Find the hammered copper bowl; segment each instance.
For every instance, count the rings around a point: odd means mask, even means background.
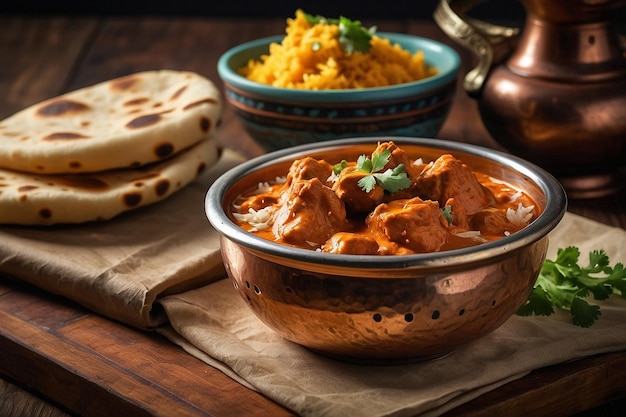
[[[567,199],[562,187],[550,174],[530,163],[506,154],[465,144],[426,139],[396,137],[344,139],[331,143],[318,143],[270,153],[237,166],[220,177],[210,188],[206,197],[206,213],[211,224],[221,235],[222,254],[227,271],[234,287],[259,319],[286,339],[328,356],[354,362],[385,364],[427,360],[451,353],[458,347],[486,335],[504,323],[527,299],[545,258],[549,233],[560,221],[566,209]],[[435,253],[398,256],[367,256],[331,254],[293,248],[265,240],[243,230],[236,225],[231,214],[233,200],[243,192],[254,188],[261,182],[285,175],[292,161],[306,155],[332,162],[350,160],[374,150],[377,140],[393,140],[415,157],[432,160],[444,153],[451,153],[471,167],[489,173],[492,177],[506,181],[531,195],[539,206],[540,216],[524,229],[497,241],[468,248]]]
[[[406,34],[390,33],[378,33],[378,36],[388,38],[410,52],[423,51],[426,63],[439,69],[437,75],[418,81],[386,87],[342,90],[320,90],[316,91],[275,87],[248,80],[237,72],[251,59],[259,59],[262,54],[267,54],[271,43],[282,41],[282,36],[269,37],[244,43],[229,50],[222,55],[218,63],[218,72],[224,84],[225,96],[234,112],[252,138],[266,150],[270,151],[308,143],[358,136],[378,136],[385,135],[435,137],[448,116],[456,88],[460,59],[457,53],[449,46],[431,39]]]

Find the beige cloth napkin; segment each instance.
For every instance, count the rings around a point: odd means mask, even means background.
[[[436,416],[539,368],[599,353],[626,349],[626,300],[615,297],[601,303],[602,316],[592,327],[583,329],[570,324],[567,311],[548,317],[513,317],[500,328],[486,337],[465,346],[445,358],[427,363],[384,367],[352,365],[323,357],[281,338],[270,330],[251,313],[227,279],[197,289],[161,299],[171,325],[158,330],[193,355],[219,369],[249,387],[259,391],[281,404],[304,416],[326,417],[363,416]],[[549,257],[554,257],[557,248],[572,245],[579,246],[583,257],[592,249],[605,249],[613,262],[626,260],[626,231],[608,226],[568,213],[561,224],[551,234]]]
[[[208,188],[216,176],[245,159],[241,155],[226,149],[217,163],[194,182],[161,202],[126,213],[106,222],[67,226],[43,227],[0,227],[0,276],[7,275],[26,281],[50,292],[62,295],[77,302],[91,310],[130,325],[142,328],[151,328],[164,323],[167,318],[155,300],[162,295],[175,293],[205,285],[225,275],[219,251],[219,239],[207,220],[204,210],[204,199]]]
[[[590,329],[581,329],[569,324],[566,312],[550,317],[513,317],[498,330],[438,361],[406,366],[377,367],[352,365],[325,358],[284,340],[271,331],[254,316],[224,277],[217,233],[211,229],[204,212],[204,197],[209,186],[215,177],[243,159],[228,150],[216,166],[196,181],[163,202],[128,213],[108,222],[71,226],[39,228],[0,226],[0,277],[10,275],[71,299],[96,312],[136,327],[156,328],[190,353],[234,378],[304,416],[393,416],[416,415],[435,416],[526,374],[534,369],[602,352],[621,350],[626,347],[626,301],[619,299],[602,302],[602,318]],[[584,254],[591,249],[604,248],[613,260],[626,260],[626,232],[569,214],[551,236],[550,257],[559,246],[578,245]]]

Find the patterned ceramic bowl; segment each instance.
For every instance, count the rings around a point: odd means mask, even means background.
[[[454,96],[460,63],[460,58],[452,48],[433,40],[406,34],[378,33],[379,37],[385,37],[412,52],[423,51],[426,63],[439,69],[437,75],[419,81],[386,87],[344,90],[300,90],[274,87],[251,81],[237,73],[237,69],[242,67],[251,59],[257,59],[263,54],[267,54],[271,42],[281,42],[282,36],[260,39],[239,45],[226,52],[218,61],[218,72],[224,83],[226,98],[250,135],[267,150],[276,150],[302,144],[358,136],[381,136],[385,135],[423,137],[433,137],[438,133],[448,114]]]
[[[224,263],[233,285],[252,310],[264,323],[287,339],[329,356],[356,362],[375,363],[396,363],[425,360],[448,354],[460,346],[485,335],[502,325],[527,299],[545,259],[549,232],[559,223],[566,209],[567,199],[562,187],[554,178],[541,169],[516,157],[466,144],[433,139],[391,138],[410,154],[433,160],[443,153],[451,153],[471,167],[523,190],[535,200],[540,213],[532,223],[523,229],[501,239],[468,248],[421,254],[389,256],[342,255],[295,248],[269,241],[243,230],[234,222],[232,204],[237,197],[261,183],[285,174],[293,160],[308,156],[333,162],[352,160],[372,149],[380,138],[359,138],[312,144],[273,152],[246,162],[223,175],[210,188],[206,197],[206,213],[213,227],[220,233]]]

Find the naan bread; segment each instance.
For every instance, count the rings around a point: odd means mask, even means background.
[[[142,72],[98,84],[68,93],[29,107],[0,122],[0,167],[41,174],[91,172],[120,168],[131,168],[166,159],[180,151],[210,136],[214,130],[221,114],[222,102],[219,90],[211,81],[195,73],[168,70]]]
[[[108,220],[121,213],[157,202],[164,199],[193,180],[203,171],[218,160],[217,140],[211,137],[202,141],[164,161],[133,169],[114,170],[95,173],[43,175],[0,169],[0,223],[5,224],[34,225],[46,225]]]

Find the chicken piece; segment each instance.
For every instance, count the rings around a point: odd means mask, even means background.
[[[344,203],[348,213],[368,213],[374,209],[382,200],[384,196],[384,191],[381,187],[377,185],[369,192],[364,191],[358,184],[358,181],[369,174],[367,172],[353,168],[346,168],[341,173],[333,185],[332,188],[335,193]]]
[[[456,203],[463,206],[468,215],[475,213],[484,208],[491,206],[495,201],[492,193],[479,182],[468,166],[459,160],[448,154],[444,154],[423,170],[414,183],[414,189],[421,198],[444,202],[451,198],[455,199]]]
[[[368,255],[376,255],[378,251],[378,245],[375,239],[371,236],[354,233],[344,232],[340,232],[334,234],[322,247],[322,251],[330,253],[341,254]]]
[[[469,226],[472,230],[476,230],[480,231],[482,235],[503,236],[507,232],[513,232],[519,230],[521,227],[515,225],[507,219],[506,213],[496,208],[486,208],[472,215],[469,220]]]
[[[345,228],[346,222],[346,211],[343,203],[330,188],[326,186],[317,178],[306,180],[299,180],[292,183],[290,187],[285,190],[281,196],[280,205],[274,216],[274,221],[272,231],[275,237],[287,243],[307,247],[319,247],[337,232]]]
[[[438,203],[434,201],[425,201],[416,197],[408,200],[395,200],[391,202],[380,204],[366,219],[366,224],[370,231],[375,235],[380,247],[379,253],[386,255],[400,254],[394,245],[386,245],[385,241],[393,243],[418,253],[438,251],[447,241],[449,236],[448,223],[442,214]]]
[[[240,212],[245,213],[251,209],[257,211],[264,209],[266,207],[277,203],[278,199],[275,194],[271,193],[264,193],[256,195],[247,198],[241,205]]]
[[[301,159],[294,161],[290,167],[287,177],[286,185],[289,186],[295,181],[300,180],[307,180],[317,178],[324,184],[326,184],[333,171],[333,166],[325,160],[318,160],[310,157],[306,157]]]
[[[408,177],[412,179],[416,177],[421,173],[423,166],[414,164],[414,161],[404,149],[400,148],[392,141],[379,143],[377,147],[372,154],[380,154],[385,150],[390,150],[390,157],[388,162],[382,171],[390,168],[392,169],[401,164],[403,164]]]

